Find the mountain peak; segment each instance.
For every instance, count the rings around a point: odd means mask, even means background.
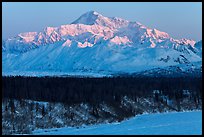
[[[95,15],[102,15],[97,12],[92,10],[87,12],[84,14]]]
[[[2,50],[3,55],[2,64],[4,72],[23,71],[49,72],[52,73],[65,72],[65,74],[69,72],[92,72],[117,74],[121,72],[128,73],[133,73],[157,67],[161,68],[169,66],[183,65],[195,62],[202,62],[202,42],[197,43],[193,48],[195,42],[187,39],[177,40],[170,37],[167,33],[154,29],[149,28],[138,22],[132,22],[116,17],[105,17],[95,11],[88,11],[79,17],[73,24],[63,25],[59,27],[47,27],[40,32],[33,32],[21,33],[15,37],[2,42]],[[36,59],[36,55],[40,55]]]
[[[71,23],[72,24],[80,24],[91,25],[96,24],[97,19],[99,18],[103,18],[103,16],[97,12],[95,11],[89,11],[81,15],[78,19]]]
[[[82,15],[76,20],[72,23],[70,24],[79,24],[92,25],[96,25],[105,26],[111,28],[116,28],[124,26],[128,24],[130,22],[121,18],[115,17],[106,17],[102,15],[95,11],[89,11],[87,12]]]

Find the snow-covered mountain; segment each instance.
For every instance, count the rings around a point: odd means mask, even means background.
[[[202,65],[202,41],[197,43],[193,40],[185,39],[178,40],[171,37],[165,32],[160,31],[156,29],[152,29],[145,26],[138,22],[132,22],[116,17],[106,17],[94,11],[89,11],[70,24],[57,27],[47,27],[39,32],[33,32],[21,33],[14,37],[2,42],[2,53],[3,75],[5,75],[9,72],[46,72],[49,74],[60,72],[62,73],[81,72],[110,74],[123,73],[133,73],[158,68],[164,68],[177,65],[190,64],[196,62],[200,62],[199,69]]]

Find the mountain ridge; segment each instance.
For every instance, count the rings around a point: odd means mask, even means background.
[[[157,67],[164,67],[181,64],[186,64],[202,61],[202,41],[197,45],[195,41],[188,39],[184,39],[178,40],[170,37],[168,33],[159,31],[160,30],[149,28],[137,22],[132,22],[116,17],[105,17],[94,11],[89,11],[70,24],[57,27],[46,27],[42,32],[35,32],[21,33],[14,37],[2,42],[2,48],[3,58],[2,62],[3,66],[3,71],[21,70],[24,71],[55,71],[69,72],[78,71],[86,71],[90,72],[94,71],[99,72],[103,71],[128,72],[132,73],[150,69]]]

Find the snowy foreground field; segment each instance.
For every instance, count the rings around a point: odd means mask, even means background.
[[[85,134],[94,135],[134,135],[132,134],[139,135],[162,135],[166,134],[171,135],[191,135],[195,134],[197,135],[202,134],[202,111],[194,111],[192,112],[174,112],[159,114],[144,114],[119,123],[103,124],[88,126],[84,126],[77,128],[70,127],[51,129],[44,129],[36,130],[32,133],[35,134],[42,134],[63,135],[81,135]]]

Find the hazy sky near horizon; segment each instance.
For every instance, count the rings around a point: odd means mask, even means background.
[[[93,10],[105,16],[110,17],[118,17],[132,21],[137,21],[148,27],[157,29],[161,31],[167,32],[171,37],[179,39],[184,38],[192,39],[197,41],[202,39],[202,2],[131,2],[67,2],[7,2],[2,2],[2,38],[5,39],[16,35],[22,32],[36,31],[40,31],[48,26],[55,27],[73,22],[75,20],[85,12]]]

